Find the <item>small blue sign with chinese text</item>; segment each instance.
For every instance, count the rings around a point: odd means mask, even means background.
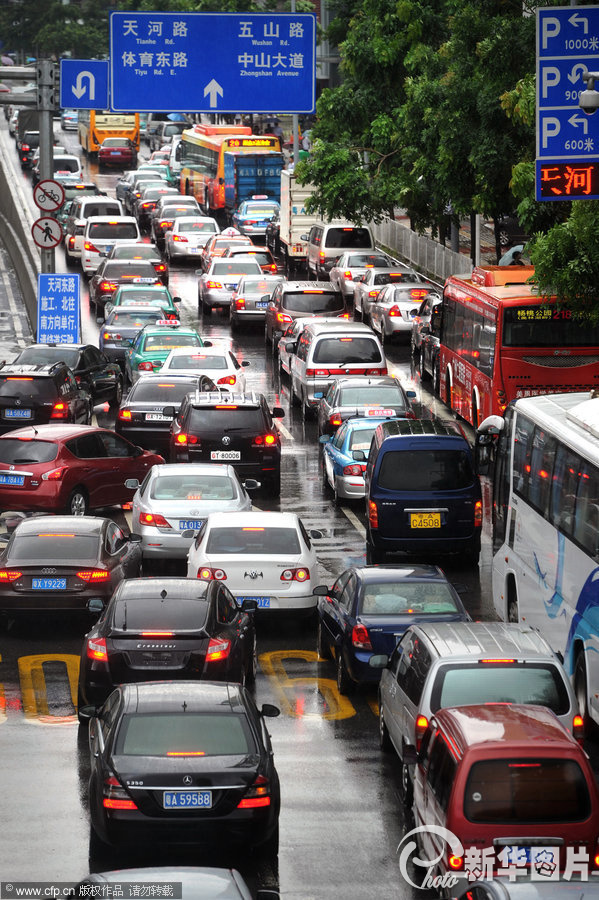
[[[38,275],[38,298],[37,343],[59,343],[70,344],[79,342],[79,307],[80,278],[79,274],[55,274],[45,273]]]

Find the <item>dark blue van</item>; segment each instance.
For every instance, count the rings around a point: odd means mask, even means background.
[[[365,477],[367,529],[367,563],[383,563],[388,552],[404,552],[420,554],[461,553],[468,563],[478,564],[482,519],[481,484],[475,472],[471,449],[459,426],[427,420],[389,420],[376,427],[371,446]]]

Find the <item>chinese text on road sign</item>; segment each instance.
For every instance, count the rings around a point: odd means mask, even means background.
[[[80,276],[72,274],[38,274],[38,297],[37,342],[42,343],[77,343],[79,339],[79,298]]]

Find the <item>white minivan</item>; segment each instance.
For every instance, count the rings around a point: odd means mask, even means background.
[[[81,196],[72,201],[64,227],[65,235],[64,239],[65,253],[67,263],[74,263],[81,258],[86,220],[91,216],[108,216],[112,218],[123,215],[123,208],[121,202],[106,196]]]
[[[306,262],[308,276],[313,275],[318,279],[325,279],[329,277],[329,273],[342,253],[349,251],[375,251],[374,237],[368,225],[358,226],[348,222],[340,222],[326,223],[321,221],[314,224],[307,235],[301,235],[301,240],[307,242],[307,255]]]
[[[103,258],[107,256],[115,245],[121,243],[143,243],[137,220],[131,216],[90,216],[86,222],[83,238],[83,245],[81,255],[82,269],[87,276],[93,275]]]

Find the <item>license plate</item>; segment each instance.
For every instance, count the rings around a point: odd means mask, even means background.
[[[110,151],[110,155],[113,156],[119,156],[121,155],[120,151],[116,150],[112,151]]]
[[[24,484],[25,476],[19,475],[0,475],[0,484],[17,486],[21,486]]]
[[[147,413],[145,416],[146,421],[151,421],[170,422],[173,420],[169,417],[165,416],[161,414],[151,413]]]
[[[224,461],[230,460],[233,461],[239,461],[241,458],[241,451],[234,451],[211,451],[210,458],[211,460]]]
[[[188,252],[191,254],[196,255],[200,254],[202,248],[196,247],[191,247]]]
[[[66,578],[32,578],[32,589],[37,590],[66,590]]]
[[[22,419],[26,419],[31,418],[32,414],[32,410],[23,408],[9,408],[4,410],[4,414],[5,418]]]
[[[242,604],[244,600],[252,600],[257,602],[259,608],[269,608],[271,603],[271,598],[267,596],[248,596],[244,597],[235,597],[239,604]]]
[[[395,412],[391,409],[375,408],[370,408],[365,411],[365,416],[375,416],[379,417],[386,416],[393,416]]]
[[[498,855],[499,859],[502,861],[502,865],[509,866],[510,864],[519,865],[525,864],[529,866],[536,861],[536,857],[541,851],[545,852],[547,848],[539,846],[517,846],[511,845],[504,847]]]
[[[193,791],[167,791],[163,792],[163,808],[168,809],[202,808],[207,809],[212,807],[212,791],[203,791],[195,790]]]
[[[225,285],[224,285],[227,290],[232,291],[236,289],[237,285],[235,284],[226,283]]]
[[[179,530],[184,531],[189,529],[198,530],[201,528],[205,520],[195,519],[190,519],[188,520],[179,520]]]
[[[268,305],[268,301],[257,301],[256,304],[256,308],[259,309],[266,308]]]
[[[438,512],[425,513],[427,512],[410,513],[410,528],[432,529],[441,528],[441,514]]]

